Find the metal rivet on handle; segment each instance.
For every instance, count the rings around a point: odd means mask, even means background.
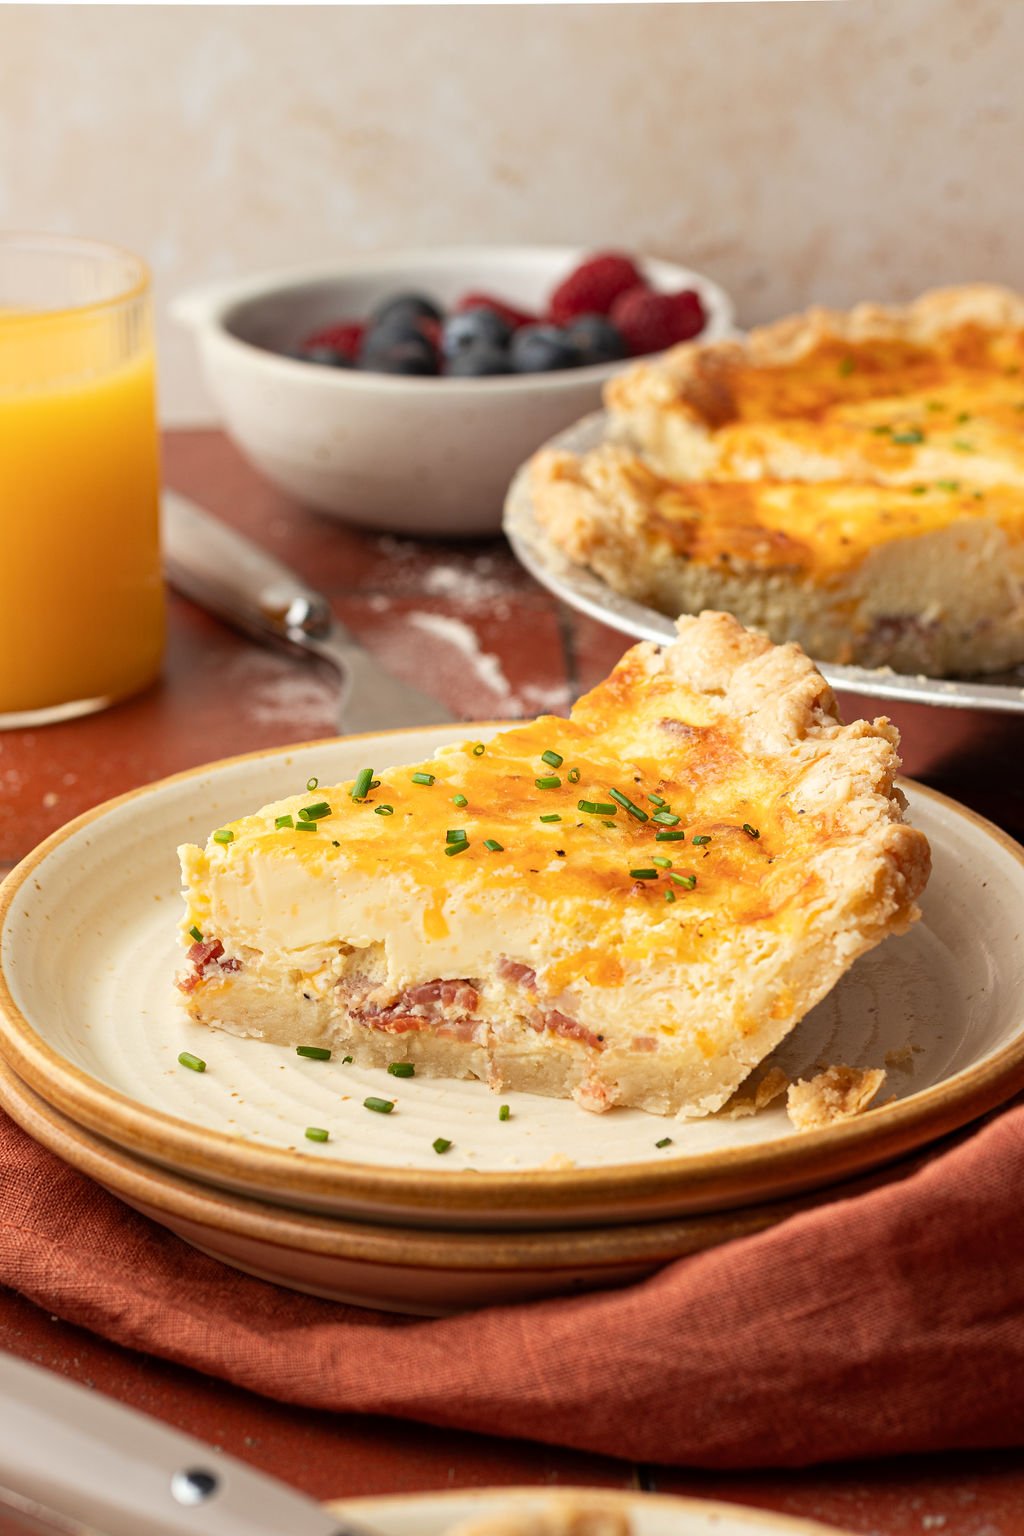
[[[219,1485],[219,1480],[216,1474],[200,1468],[188,1468],[174,1473],[171,1480],[171,1492],[176,1501],[183,1505],[194,1506],[204,1503],[216,1493]]]

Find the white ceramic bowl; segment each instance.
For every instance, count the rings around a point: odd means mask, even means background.
[[[553,289],[587,253],[572,247],[484,247],[417,250],[338,262],[312,269],[244,279],[188,293],[177,300],[172,313],[195,331],[206,378],[230,435],[254,465],[283,490],[311,507],[362,526],[412,534],[469,535],[498,531],[505,491],[517,466],[542,442],[600,404],[602,386],[624,363],[539,374],[473,379],[403,377],[321,367],[280,355],[312,331],[331,322],[364,318],[380,299],[402,290],[424,290],[448,306],[469,290],[483,290],[529,310],[540,309]],[[644,260],[640,264],[652,286],[668,291],[696,287],[708,312],[707,339],[730,332],[734,307],[723,290],[704,276],[664,261]]]

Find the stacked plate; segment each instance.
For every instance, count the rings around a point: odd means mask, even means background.
[[[452,736],[448,726],[340,739],[235,759],[171,778],[98,808],[53,835],[0,888],[0,1103],[32,1136],[139,1210],[225,1262],[289,1286],[364,1305],[428,1314],[627,1281],[681,1256],[763,1229],[797,1211],[906,1174],[940,1143],[1024,1086],[1024,951],[1017,936],[1024,903],[1024,852],[981,818],[930,791],[908,784],[911,816],[931,840],[935,868],[917,927],[863,958],[772,1058],[792,1079],[827,1061],[888,1069],[882,1107],[824,1130],[799,1135],[777,1105],[745,1118],[671,1122],[633,1110],[593,1116],[567,1102],[503,1093],[511,1115],[499,1120],[497,1096],[483,1083],[392,1078],[343,1060],[310,1061],[285,1048],[205,1030],[186,1019],[173,984],[179,904],[176,847],[315,778],[325,785],[354,775],[366,760],[395,765],[424,758]],[[367,1112],[362,1101],[384,1091],[398,1103],[389,1116]],[[202,1075],[177,1064],[183,1049],[207,1060]],[[484,740],[496,727],[466,725],[458,732]],[[325,1144],[304,1139],[310,1124],[330,1130]]]

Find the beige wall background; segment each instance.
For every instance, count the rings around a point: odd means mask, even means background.
[[[163,415],[178,423],[212,418],[188,339],[166,317],[170,298],[190,285],[233,274],[413,243],[532,241],[611,245],[673,257],[707,269],[735,293],[744,322],[761,321],[814,300],[844,304],[862,297],[899,298],[932,284],[975,277],[1024,284],[1024,89],[1023,0],[798,0],[794,3],[452,7],[0,7],[0,225],[99,235],[145,253],[154,269],[160,326]]]

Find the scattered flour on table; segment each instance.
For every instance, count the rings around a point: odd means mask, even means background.
[[[298,661],[283,673],[281,659],[268,652],[251,651],[240,654],[225,668],[224,693],[235,700],[235,707],[255,725],[266,727],[286,727],[299,735],[305,732],[317,733],[332,729],[339,702],[339,689],[330,679],[330,675],[315,670],[311,664]]]
[[[510,698],[512,691],[498,657],[491,653],[482,651],[477,636],[471,627],[462,620],[443,615],[415,610],[407,615],[409,623],[457,648],[471,665],[478,679],[503,698]]]

